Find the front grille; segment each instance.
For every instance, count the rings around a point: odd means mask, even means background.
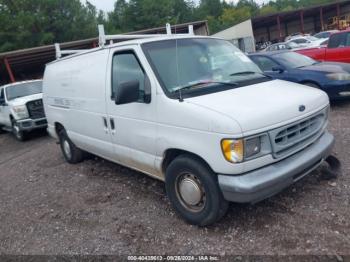
[[[36,127],[37,126],[46,125],[47,124],[47,120],[43,119],[45,120],[40,120],[35,122]]]
[[[312,142],[320,135],[324,128],[325,124],[327,120],[327,107],[325,110],[307,118],[302,120],[283,127],[278,128],[269,132],[270,137],[274,156],[276,158],[282,157],[295,152],[305,147]]]
[[[42,99],[38,99],[38,100],[31,101],[26,103],[28,111],[28,112],[31,119],[35,119],[44,118],[45,116],[43,104]]]

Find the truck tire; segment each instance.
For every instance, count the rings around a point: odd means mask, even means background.
[[[75,145],[69,138],[65,130],[63,128],[59,133],[59,140],[62,153],[67,162],[71,164],[75,164],[83,161],[84,159],[84,151],[83,151],[77,147]]]
[[[189,223],[194,225],[205,226],[212,224],[219,220],[226,214],[229,204],[223,197],[222,193],[218,186],[217,175],[199,159],[191,155],[186,154],[178,156],[175,160],[173,160],[166,170],[166,175],[165,184],[168,197],[171,203],[178,214]]]
[[[18,123],[14,120],[12,120],[12,133],[16,139],[17,140],[22,142],[25,141],[26,137],[26,133],[19,128]]]

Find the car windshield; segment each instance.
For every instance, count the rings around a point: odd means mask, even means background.
[[[306,56],[293,52],[285,52],[283,53],[275,54],[273,57],[281,64],[286,67],[289,68],[299,68],[315,64],[317,62],[316,61]]]
[[[224,85],[233,87],[237,87],[238,83],[249,80],[261,78],[265,78],[260,69],[244,54],[232,44],[225,40],[202,38],[192,38],[190,39],[177,39],[152,42],[143,44],[142,47],[147,57],[161,84],[169,93],[173,93],[178,90],[183,89],[197,89],[202,87],[211,88],[220,85]]]
[[[13,85],[14,86],[9,86],[6,88],[6,92],[7,100],[9,101],[14,99],[31,95],[35,94],[42,93],[42,81],[34,81],[36,82],[31,82]]]

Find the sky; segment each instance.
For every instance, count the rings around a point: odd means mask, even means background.
[[[89,2],[96,6],[98,10],[99,9],[102,10],[106,12],[111,11],[114,9],[114,4],[116,0],[89,0]],[[261,4],[265,2],[269,2],[266,0],[256,0],[257,3]],[[224,1],[231,2],[235,2],[239,0],[226,0]],[[87,1],[85,0],[79,0],[83,3],[85,3]],[[200,0],[196,0],[198,1]]]

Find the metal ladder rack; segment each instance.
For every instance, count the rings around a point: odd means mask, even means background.
[[[98,29],[99,35],[98,39],[99,41],[99,47],[101,48],[105,47],[107,41],[110,41],[110,44],[113,44],[113,40],[127,40],[136,39],[149,38],[174,35],[179,36],[194,35],[194,32],[193,25],[189,25],[188,28],[188,34],[172,34],[172,31],[171,26],[168,22],[166,25],[166,34],[135,34],[111,35],[107,35],[105,34],[104,25],[98,25]],[[53,45],[55,46],[56,54],[56,59],[60,59],[63,55],[70,55],[78,53],[86,52],[87,50],[88,49],[72,50],[61,50],[60,46],[57,42]]]

